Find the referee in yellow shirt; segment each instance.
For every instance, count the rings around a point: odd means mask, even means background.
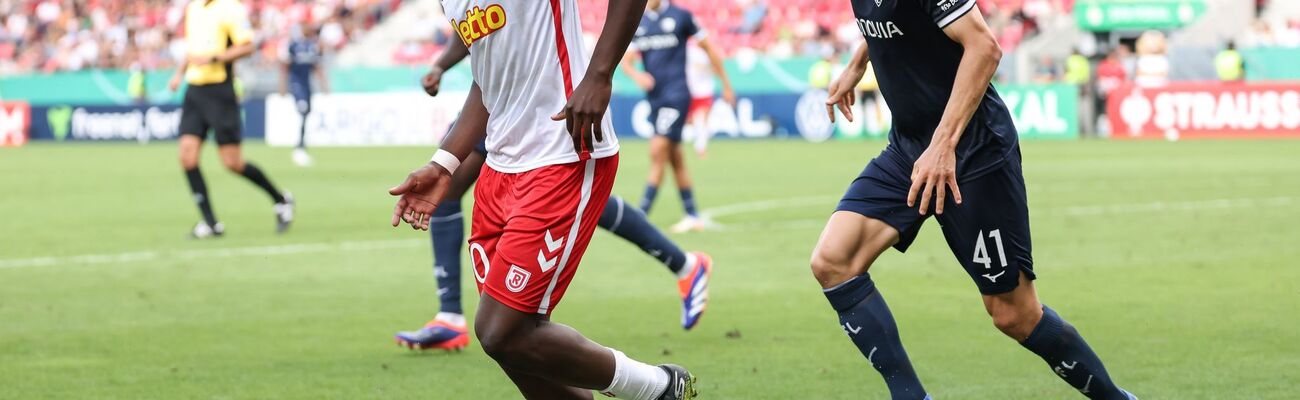
[[[253,31],[248,20],[248,10],[237,0],[191,0],[185,11],[185,34],[187,57],[169,83],[173,91],[178,89],[183,79],[188,85],[183,98],[179,144],[179,157],[195,201],[204,219],[193,228],[192,236],[196,238],[208,238],[222,235],[224,228],[215,218],[204,179],[199,170],[199,155],[202,144],[210,129],[214,134],[222,162],[230,171],[243,176],[267,192],[273,201],[277,232],[284,232],[293,220],[293,200],[288,194],[280,192],[257,166],[244,160],[241,154],[241,111],[235,90],[233,65],[235,61],[254,53]]]

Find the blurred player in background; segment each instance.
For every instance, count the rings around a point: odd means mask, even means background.
[[[179,131],[179,157],[195,201],[203,218],[190,233],[197,239],[223,235],[224,226],[216,220],[204,178],[199,170],[199,156],[202,144],[211,129],[214,133],[222,162],[230,171],[241,175],[264,190],[272,198],[277,232],[285,232],[293,221],[294,208],[292,198],[276,188],[259,168],[243,159],[241,152],[241,111],[235,89],[234,62],[251,54],[255,50],[254,33],[248,20],[248,10],[237,0],[197,0],[189,3],[185,10],[185,37],[187,57],[180,65],[170,83],[171,90],[176,91],[184,80],[188,85],[184,94]]]
[[[695,139],[694,146],[696,153],[702,158],[707,158],[707,147],[713,133],[708,126],[708,118],[715,98],[716,84],[714,80],[713,65],[708,53],[703,50],[698,44],[693,44],[688,47],[687,60],[688,67],[687,72],[688,87],[691,95],[691,100],[688,112],[688,122]]]
[[[707,39],[707,32],[699,26],[689,11],[672,5],[666,0],[649,0],[645,12],[636,31],[636,37],[623,64],[625,72],[645,90],[651,107],[649,119],[654,131],[650,146],[651,164],[646,188],[640,208],[648,214],[658,192],[666,165],[672,166],[686,216],[671,228],[674,233],[703,230],[704,222],[699,216],[693,194],[693,184],[679,146],[692,102],[692,93],[688,85],[687,66],[687,49],[689,40],[694,39],[700,48],[706,53],[716,75],[722,81],[722,98],[734,107],[735,95],[722,63],[722,58]],[[642,60],[645,71],[638,70],[634,64],[638,59]]]
[[[851,120],[855,88],[872,60],[882,94],[895,112],[888,146],[854,180],[825,228],[812,256],[811,267],[827,298],[839,315],[841,326],[871,365],[881,373],[894,399],[929,399],[903,347],[892,314],[870,277],[869,268],[890,245],[905,252],[931,211],[936,214],[949,247],[980,290],[987,311],[998,329],[1047,362],[1055,374],[1092,399],[1134,399],[1111,380],[1102,362],[1077,330],[1053,310],[1041,304],[1035,290],[1027,204],[1017,133],[1007,107],[990,83],[1003,53],[973,0],[852,0],[852,6],[865,40],[840,78],[832,84],[826,110],[833,122],[835,106]]]
[[[440,303],[440,312],[421,329],[396,333],[395,338],[398,343],[410,348],[431,349],[457,349],[468,345],[469,338],[461,303],[461,250],[465,245],[461,198],[478,177],[488,153],[481,143],[463,162],[451,179],[451,184],[445,197],[430,218],[430,231],[434,256],[434,268]],[[708,283],[712,268],[712,258],[701,252],[685,252],[650,223],[639,209],[628,205],[621,197],[611,196],[604,206],[598,226],[636,245],[663,264],[677,277],[679,291],[682,301],[682,328],[689,330],[694,327],[707,307]],[[438,94],[443,73],[458,63],[469,54],[465,46],[453,44],[446,49],[420,83],[431,97]]]
[[[442,0],[443,9],[470,52],[474,82],[456,124],[428,164],[414,171],[389,193],[399,197],[391,222],[395,226],[404,221],[416,229],[428,229],[432,215],[444,198],[460,165],[486,138],[487,157],[475,189],[475,204],[469,248],[481,294],[474,330],[485,353],[495,360],[527,399],[591,399],[593,389],[623,399],[690,399],[696,396],[695,377],[678,365],[651,366],[589,340],[573,329],[549,319],[567,289],[597,225],[601,207],[609,198],[618,166],[618,144],[607,114],[612,88],[612,75],[633,36],[636,20],[644,10],[645,0],[609,1],[605,24],[590,60],[584,55],[578,6],[576,0]]]
[[[305,138],[308,119],[311,109],[312,86],[311,78],[314,74],[323,93],[329,93],[329,84],[325,68],[322,63],[324,54],[319,39],[319,28],[315,26],[306,26],[301,29],[301,35],[296,35],[285,45],[281,47],[280,58],[283,65],[280,91],[282,95],[288,93],[293,95],[295,107],[301,117],[300,132],[300,140],[292,156],[294,163],[300,166],[310,166],[313,160],[307,151]]]

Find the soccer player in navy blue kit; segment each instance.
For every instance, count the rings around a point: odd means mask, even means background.
[[[865,40],[840,78],[832,85],[826,110],[833,121],[835,108],[852,120],[853,91],[871,60],[882,93],[894,114],[888,145],[853,181],[825,228],[811,258],[811,269],[840,318],[840,325],[871,365],[881,373],[893,399],[929,399],[901,344],[892,315],[867,270],[890,245],[905,252],[932,211],[938,220],[950,249],[980,289],[985,307],[998,329],[1047,362],[1054,373],[1090,399],[1134,399],[1113,382],[1100,359],[1075,328],[1052,309],[1040,303],[1035,291],[1027,204],[1017,133],[1007,108],[990,82],[1002,55],[974,0],[851,0],[852,7]]]
[[[434,270],[437,283],[440,305],[439,313],[419,330],[398,332],[395,336],[396,343],[415,349],[459,349],[469,344],[469,338],[461,300],[461,250],[465,247],[464,226],[461,199],[469,187],[476,181],[487,154],[486,148],[482,144],[463,161],[453,178],[444,200],[431,217],[430,231],[434,257]],[[605,204],[598,226],[638,246],[642,251],[655,258],[676,276],[682,303],[681,325],[687,331],[696,326],[708,305],[708,282],[714,263],[705,252],[685,252],[650,223],[639,209],[627,204],[621,197],[611,196]],[[465,46],[453,45],[445,50],[421,82],[427,94],[434,97],[439,93],[442,74],[469,55]]]
[[[324,66],[322,65],[323,53],[318,37],[318,27],[308,26],[302,29],[301,35],[292,39],[286,45],[281,47],[280,56],[283,66],[281,94],[290,93],[294,98],[295,107],[301,116],[300,132],[300,140],[293,154],[293,161],[300,166],[310,166],[313,160],[306,150],[305,136],[307,128],[307,118],[311,111],[311,100],[312,94],[311,79],[312,75],[316,76],[323,93],[329,93],[329,85]]]
[[[650,146],[651,164],[646,188],[640,205],[643,212],[648,214],[658,192],[666,165],[672,167],[686,216],[671,228],[675,233],[703,229],[703,222],[699,217],[693,193],[693,182],[687,170],[680,146],[692,96],[687,83],[687,64],[688,40],[694,40],[708,55],[715,74],[721,82],[723,99],[734,107],[735,95],[722,63],[721,57],[707,39],[707,32],[698,26],[691,12],[671,4],[666,0],[650,0],[643,15],[622,67],[646,92],[651,108],[649,119],[654,131]],[[638,56],[643,60],[645,71],[638,70],[632,65]]]

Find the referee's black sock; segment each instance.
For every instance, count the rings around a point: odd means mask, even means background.
[[[184,171],[191,190],[192,196],[200,211],[205,222],[210,226],[216,225],[216,220],[210,202],[205,181],[198,167],[195,167]]]
[[[256,166],[250,162],[246,162],[243,170],[242,175],[266,191],[271,197],[275,203],[283,203],[285,200],[282,194]]]

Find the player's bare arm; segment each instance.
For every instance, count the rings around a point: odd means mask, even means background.
[[[249,41],[244,43],[235,45],[228,48],[219,54],[198,56],[191,56],[189,60],[190,64],[230,63],[251,55],[257,47],[253,41]]]
[[[628,0],[616,1],[612,0],[608,2],[607,17],[584,78],[573,91],[564,109],[551,119],[558,121],[564,119],[568,131],[573,138],[575,152],[591,151],[594,147],[594,141],[604,141],[604,133],[602,129],[603,116],[608,107],[612,91],[612,74],[625,53],[643,14],[647,0]]]
[[[462,44],[452,44],[446,48],[432,66],[429,72],[425,74],[421,81],[421,83],[426,93],[431,96],[436,96],[440,89],[440,84],[443,73],[457,64],[469,55],[469,49]]]
[[[185,72],[188,67],[189,63],[189,59],[183,59],[177,67],[176,71],[169,82],[169,89],[174,92],[178,90],[181,84],[184,77]]]
[[[281,76],[279,94],[282,95],[287,95],[288,91],[290,76],[290,67],[291,63],[287,59],[280,62],[280,67]]]
[[[314,70],[314,74],[315,74],[318,81],[321,93],[329,94],[331,90],[326,67],[322,61],[316,67]]]
[[[697,42],[701,49],[705,51],[710,61],[711,66],[715,76],[719,79],[722,85],[722,95],[724,100],[734,108],[736,104],[736,96],[731,83],[724,66],[723,59],[721,55],[708,39],[702,39]]]
[[[915,162],[912,175],[912,183],[908,197],[908,206],[915,206],[918,196],[920,201],[919,213],[927,214],[933,196],[935,214],[943,214],[947,189],[951,189],[955,203],[962,204],[962,198],[956,179],[956,147],[969,121],[979,104],[996,70],[1002,55],[1000,47],[977,8],[943,29],[945,34],[963,47],[963,54],[957,73],[953,90],[929,147]]]
[[[432,161],[409,174],[401,184],[389,190],[390,195],[399,196],[391,221],[392,226],[396,227],[401,222],[406,222],[414,229],[429,230],[430,217],[444,196],[450,184],[453,171],[435,161]],[[488,113],[483,104],[481,91],[478,85],[473,84],[455,125],[441,143],[439,151],[448,152],[458,160],[465,160],[477,144],[485,139],[487,130]]]
[[[639,51],[629,49],[626,53],[621,64],[622,70],[643,90],[647,92],[654,88],[655,82],[653,76],[641,69],[636,68],[641,59]]]
[[[841,74],[828,88],[828,98],[825,104],[829,119],[833,122],[835,121],[835,108],[838,107],[841,113],[852,123],[853,115],[851,106],[855,104],[856,99],[855,88],[865,74],[870,58],[868,51],[868,44],[864,41],[855,52],[852,58]]]

